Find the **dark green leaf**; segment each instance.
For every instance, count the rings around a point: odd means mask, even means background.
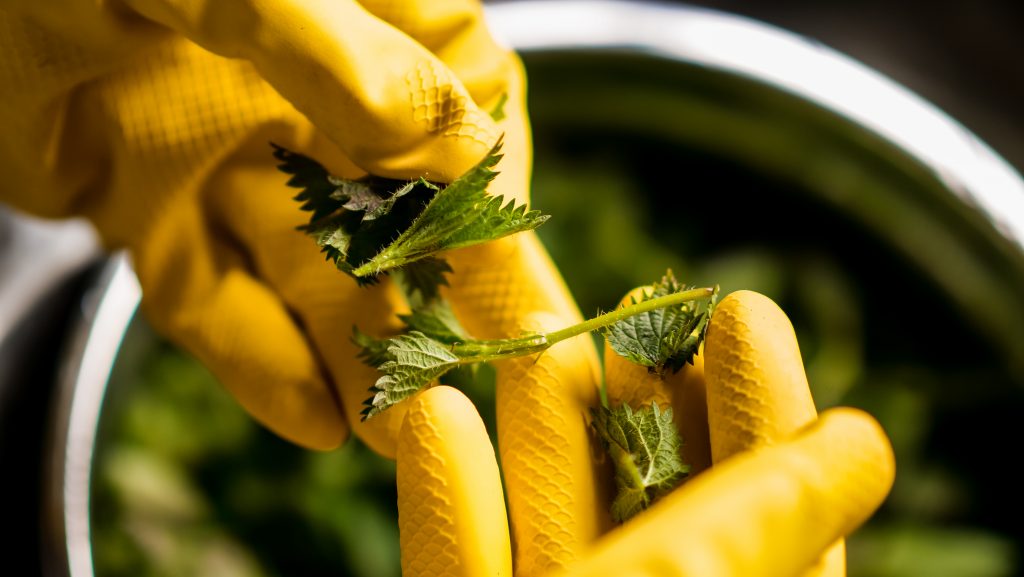
[[[343,211],[323,218],[305,228],[305,232],[315,241],[328,260],[332,261],[341,270],[347,273],[351,273],[352,268],[347,259],[352,240],[352,231],[358,227],[359,215]]]
[[[388,339],[387,360],[377,367],[383,375],[376,382],[371,389],[374,394],[366,403],[366,407],[363,411],[363,420],[370,418],[420,391],[431,382],[458,365],[459,358],[449,351],[444,344],[434,340],[417,331]]]
[[[492,170],[501,157],[499,142],[485,159],[443,189],[423,179],[405,182],[371,176],[356,180],[336,179],[320,164],[309,158],[274,145],[274,154],[281,162],[279,169],[291,176],[288,185],[303,189],[295,198],[302,202],[302,209],[312,212],[310,222],[301,228],[311,235],[339,269],[355,277],[361,284],[372,283],[380,275],[430,259],[409,272],[408,289],[425,303],[435,299],[439,287],[445,283],[443,273],[450,271],[435,254],[442,251],[478,244],[537,227],[548,217],[511,202],[502,207],[502,198],[488,195],[486,189],[497,173]]]
[[[314,221],[329,215],[341,208],[345,200],[334,195],[338,187],[338,183],[321,164],[310,158],[288,150],[272,143],[274,157],[282,163],[277,166],[279,170],[292,176],[287,182],[287,186],[302,189],[295,197],[295,200],[302,202],[301,210],[313,212],[310,220]]]
[[[643,407],[634,412],[627,404],[613,409],[602,407],[593,412],[593,425],[615,466],[617,493],[612,505],[611,512],[613,520],[623,522],[645,509],[656,500],[676,487],[688,474],[689,466],[683,463],[680,454],[681,440],[672,419],[672,409],[661,411],[655,402],[649,407]]]
[[[403,197],[415,191],[420,187],[435,193],[439,188],[435,185],[421,178],[404,184],[392,192],[383,193],[367,186],[368,193],[364,193],[358,197],[352,195],[344,208],[349,210],[364,211],[363,220],[373,220],[390,213],[398,201]],[[387,181],[391,184],[395,181]]]
[[[294,197],[302,203],[301,208],[312,213],[308,224],[300,228],[312,237],[331,261],[341,270],[355,277],[362,285],[376,282],[376,274],[354,275],[355,269],[377,254],[411,224],[438,190],[437,186],[423,179],[408,182],[372,176],[354,180],[341,179],[331,176],[321,164],[307,157],[273,144],[274,155],[281,163],[278,168],[291,176],[287,185],[303,189]]]
[[[535,210],[527,211],[525,205],[516,205],[512,200],[502,207],[503,197],[499,196],[490,198],[478,211],[477,216],[445,240],[444,244],[447,249],[457,248],[482,243],[487,241],[536,228],[545,222],[550,217]]]
[[[523,206],[518,207],[511,203],[502,208],[500,198],[487,195],[486,188],[498,173],[492,170],[501,158],[499,142],[485,159],[436,194],[410,226],[402,231],[398,238],[355,270],[356,275],[378,274],[431,256],[441,251],[478,244],[537,227],[548,218],[535,211],[526,212]]]
[[[343,208],[349,211],[362,212],[362,219],[373,219],[369,215],[374,213],[387,199],[387,195],[370,181],[362,180],[349,180],[339,179],[335,195],[340,200],[344,201]],[[411,184],[408,183],[398,190],[400,191]]]
[[[658,309],[621,320],[604,330],[604,335],[612,349],[618,354],[637,364],[648,367],[653,372],[661,373],[667,370],[678,371],[687,363],[691,363],[703,339],[707,323],[713,310],[715,299],[714,295],[710,300],[690,302]],[[638,300],[633,298],[633,304],[689,289],[677,282],[669,270],[661,281],[653,286]]]
[[[440,287],[449,285],[445,274],[453,272],[450,266],[444,259],[433,257],[428,257],[409,264],[397,270],[397,279],[406,296],[409,300],[412,308],[424,307],[438,300]]]
[[[353,331],[352,342],[362,349],[359,354],[359,359],[366,364],[375,368],[390,360],[388,353],[388,347],[390,344],[390,339],[376,339],[359,330],[358,327],[353,327]]]

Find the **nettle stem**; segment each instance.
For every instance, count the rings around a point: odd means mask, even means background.
[[[490,340],[477,340],[451,345],[451,352],[459,357],[459,364],[471,364],[527,355],[544,351],[559,342],[585,333],[609,326],[626,318],[658,309],[712,297],[717,292],[715,288],[705,287],[674,293],[625,306],[577,324],[549,333],[537,333],[515,338]]]

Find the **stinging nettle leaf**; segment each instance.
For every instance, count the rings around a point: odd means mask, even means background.
[[[438,186],[421,178],[414,181],[407,182],[392,192],[383,195],[378,191],[374,191],[359,198],[353,197],[346,203],[345,208],[349,210],[364,210],[363,220],[373,220],[390,213],[398,201],[407,195],[416,191],[420,188],[435,192],[439,190]]]
[[[293,152],[271,142],[274,157],[281,162],[277,168],[282,172],[292,175],[286,184],[290,187],[303,189],[293,198],[302,203],[301,210],[312,212],[311,220],[317,220],[333,213],[342,207],[344,201],[334,195],[338,187],[337,182],[321,164],[306,156]]]
[[[354,180],[341,179],[330,175],[322,165],[307,157],[272,144],[275,158],[281,161],[279,170],[291,175],[287,185],[302,189],[294,198],[302,203],[301,209],[312,213],[309,222],[300,228],[315,240],[325,254],[340,270],[354,277],[361,284],[376,283],[376,275],[355,275],[355,269],[377,254],[411,224],[438,190],[438,186],[423,179],[405,181],[369,176]]]
[[[351,272],[351,265],[348,264],[347,257],[352,241],[352,230],[358,226],[358,215],[343,212],[319,219],[316,224],[312,224],[305,228],[305,232],[316,242],[327,259],[335,263],[338,268],[346,272]]]
[[[502,208],[500,198],[489,195],[485,189],[498,173],[491,169],[500,161],[500,141],[485,159],[436,194],[409,227],[401,232],[397,239],[355,270],[356,275],[375,275],[433,255],[438,252],[488,242],[514,233],[534,229],[548,218],[535,211],[527,211],[511,202]]]
[[[434,340],[417,331],[412,331],[407,334],[388,339],[387,360],[378,366],[378,370],[383,374],[370,389],[374,396],[366,402],[367,406],[363,411],[363,420],[370,418],[420,391],[434,380],[458,365],[460,359],[449,351],[444,344]]]
[[[354,212],[363,212],[362,219],[372,220],[388,198],[368,182],[338,179],[336,188],[333,196],[344,203],[341,208]],[[395,196],[401,196],[410,191],[413,183],[406,183],[395,192]]]
[[[501,160],[500,142],[486,158],[439,192],[434,197],[413,222],[398,238],[362,267],[357,274],[367,274],[394,268],[430,255],[438,251],[442,241],[473,220],[477,214],[474,207],[487,201],[486,187],[498,174],[491,169]]]
[[[413,309],[428,306],[432,303],[440,300],[440,286],[448,286],[446,274],[452,272],[450,265],[443,259],[435,257],[428,257],[397,269],[397,279],[410,304]]]
[[[482,243],[487,241],[536,228],[545,222],[550,217],[535,210],[527,211],[525,205],[515,205],[514,201],[510,201],[502,207],[503,196],[491,197],[479,211],[478,215],[455,233],[446,239],[445,244],[446,250]]]
[[[362,349],[358,354],[359,359],[365,364],[375,368],[391,359],[388,355],[388,348],[390,339],[377,339],[359,330],[358,327],[353,327],[353,331],[352,342]]]
[[[661,411],[656,402],[635,411],[627,404],[611,409],[603,406],[593,412],[593,425],[615,466],[617,494],[612,504],[611,513],[614,521],[623,522],[650,506],[653,502],[676,487],[689,473],[689,466],[683,463],[680,454],[681,440],[674,424],[672,409]]]
[[[652,372],[663,373],[668,369],[675,373],[687,363],[691,363],[703,339],[707,324],[713,311],[716,294],[710,300],[702,302],[686,302],[678,305],[657,309],[621,320],[604,330],[604,335],[611,348],[618,354],[639,365],[648,367]],[[668,270],[665,276],[638,300],[634,298],[631,305],[686,290]]]
[[[341,179],[331,176],[323,166],[310,158],[274,145],[274,155],[281,163],[278,168],[291,176],[287,185],[303,189],[294,197],[303,203],[301,208],[312,213],[309,223],[301,228],[313,237],[326,255],[341,270],[354,277],[362,284],[373,283],[378,276],[429,259],[433,260],[410,272],[411,288],[419,291],[419,298],[426,302],[436,298],[439,287],[445,284],[443,273],[450,271],[436,263],[444,261],[432,255],[442,251],[474,245],[535,228],[547,220],[547,216],[511,202],[503,205],[503,198],[489,195],[486,188],[498,173],[492,169],[501,158],[499,141],[485,159],[443,188],[422,178],[409,182],[369,176],[356,180]]]

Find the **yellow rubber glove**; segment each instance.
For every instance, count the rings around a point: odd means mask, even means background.
[[[389,283],[365,290],[324,262],[311,241],[293,229],[305,220],[271,157],[270,141],[316,157],[342,176],[378,175],[449,180],[479,161],[503,133],[505,157],[491,191],[525,202],[530,172],[530,148],[521,65],[514,55],[491,40],[475,0],[335,0],[13,0],[0,8],[0,200],[50,218],[84,214],[95,223],[108,248],[129,247],[143,290],[143,309],[153,324],[203,361],[254,417],[282,436],[310,447],[330,448],[345,440],[350,426],[375,450],[393,457],[401,409],[361,424],[357,415],[377,374],[358,361],[350,338],[353,324],[375,336],[396,329],[395,313],[405,306]],[[558,316],[560,326],[579,321],[579,312],[535,236],[525,234],[451,255],[455,271],[449,296],[466,327],[479,337],[508,336],[523,324],[527,313],[542,311]],[[496,124],[487,114],[507,94],[504,120]],[[592,351],[576,362],[595,363]]]
[[[403,576],[441,575],[561,575],[577,577],[603,575],[722,577],[840,575],[845,572],[841,546],[832,545],[865,521],[887,495],[894,477],[893,452],[883,431],[869,415],[853,409],[833,409],[816,421],[793,329],[782,311],[766,297],[745,291],[732,294],[719,304],[708,331],[703,358],[666,382],[651,383],[644,368],[618,366],[618,356],[607,357],[606,374],[611,401],[673,403],[696,476],[643,513],[593,542],[552,557],[559,539],[533,539],[515,510],[531,502],[547,521],[546,534],[558,536],[557,526],[571,527],[580,510],[557,504],[561,494],[575,489],[571,476],[582,471],[559,468],[560,448],[555,442],[526,458],[501,450],[511,517],[511,540],[498,471],[482,422],[470,402],[456,390],[445,387],[430,388],[413,399],[400,434],[397,471]],[[538,365],[570,360],[578,344],[558,344],[540,357]],[[520,414],[517,426],[543,427],[547,415]],[[499,421],[499,438],[510,423]],[[534,479],[528,488],[520,482],[525,476]],[[587,419],[581,410],[574,420]]]

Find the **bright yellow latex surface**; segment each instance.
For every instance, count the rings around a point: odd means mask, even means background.
[[[473,407],[455,390],[440,386],[423,392],[413,402],[401,433],[398,486],[404,575],[479,575],[485,558],[494,574],[581,576],[646,576],[732,577],[842,575],[845,570],[841,539],[866,520],[887,495],[894,477],[893,452],[883,431],[869,415],[854,409],[833,409],[816,419],[792,327],[778,306],[762,295],[742,290],[723,299],[712,319],[702,355],[677,375],[654,384],[643,367],[619,364],[618,356],[607,357],[605,370],[610,401],[671,404],[684,439],[683,451],[696,473],[685,484],[630,521],[602,536],[585,534],[570,547],[560,545],[558,528],[573,527],[576,517],[603,528],[611,496],[600,489],[613,473],[570,464],[565,447],[575,423],[586,421],[585,398],[575,383],[530,382],[582,354],[579,343],[563,343],[507,372],[524,385],[499,384],[499,439],[515,545],[509,566],[505,515],[493,453],[487,448],[486,433]],[[502,420],[502,394],[542,398],[540,412],[519,411]],[[581,486],[594,488],[601,511],[580,511],[583,500],[571,498],[581,485],[574,475],[596,475]],[[504,438],[514,418],[514,435],[530,436],[533,447],[511,446]],[[442,550],[449,562],[432,565],[418,560]],[[541,318],[533,326],[548,328]],[[418,475],[402,475],[416,467]]]
[[[530,169],[530,145],[519,59],[493,41],[483,23],[480,5],[471,0],[108,0],[13,0],[0,7],[0,200],[50,218],[84,214],[95,223],[108,248],[129,247],[144,291],[143,310],[154,326],[201,359],[249,412],[279,435],[313,448],[331,448],[343,442],[351,428],[380,453],[393,457],[402,409],[362,424],[357,417],[376,372],[357,361],[350,337],[353,324],[377,336],[397,329],[395,315],[404,305],[390,283],[365,290],[324,262],[309,239],[293,230],[305,220],[271,157],[271,141],[321,160],[336,173],[353,178],[367,172],[399,178],[422,176],[447,181],[479,161],[503,133],[505,157],[491,192],[526,201]],[[579,313],[535,236],[520,236],[451,256],[456,273],[449,296],[467,326],[481,336],[510,334],[531,312],[548,312],[569,325]],[[487,113],[506,93],[505,119],[495,124]]]

